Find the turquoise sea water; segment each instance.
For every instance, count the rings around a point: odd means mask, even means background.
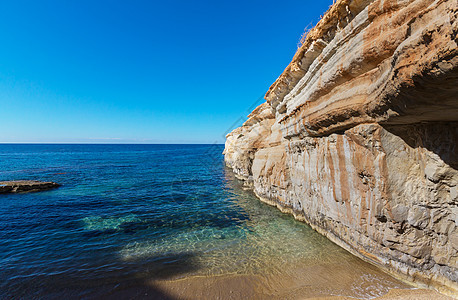
[[[391,287],[401,287],[400,283],[359,260],[315,232],[308,226],[260,202],[223,164],[223,145],[0,145],[0,180],[32,179],[62,183],[60,188],[46,192],[0,195],[0,299],[83,298],[104,298],[124,289],[126,298],[141,298],[149,288],[144,283],[149,280],[172,280],[192,277],[236,274],[271,275],[283,275],[292,266],[317,266],[317,274],[308,274],[310,278],[326,278],[326,272],[337,266],[347,270],[351,281],[349,287],[339,289],[331,284],[325,289],[328,294],[366,298],[385,294]]]

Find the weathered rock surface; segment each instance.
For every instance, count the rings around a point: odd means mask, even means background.
[[[35,192],[47,190],[59,187],[60,185],[54,182],[44,182],[32,180],[20,180],[16,181],[0,181],[0,193],[10,193],[31,192]]]
[[[239,177],[252,183],[255,193],[264,201],[291,213],[348,250],[393,272],[450,294],[458,295],[458,42],[458,2],[454,0],[431,1],[419,0],[338,0],[311,32],[288,66],[266,94],[266,102],[253,111],[243,126],[228,134],[224,153],[226,163]]]

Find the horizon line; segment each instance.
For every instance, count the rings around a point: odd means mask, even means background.
[[[0,145],[16,145],[20,144],[25,145],[35,144],[48,145],[216,145],[216,144],[220,145],[224,145],[225,143],[216,142],[212,143],[104,143],[74,142],[0,142]]]

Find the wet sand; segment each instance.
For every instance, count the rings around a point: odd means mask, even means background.
[[[338,263],[334,264],[307,266],[288,266],[281,270],[270,270],[265,274],[233,274],[184,277],[180,279],[160,279],[145,281],[139,286],[133,286],[123,289],[119,289],[110,296],[118,298],[141,299],[231,299],[299,299],[341,300],[346,299],[378,299],[382,300],[393,299],[424,300],[437,299],[441,300],[452,299],[433,290],[415,288],[407,283],[398,280],[371,265],[363,263],[350,271],[347,266]]]
[[[358,296],[352,293],[352,279],[339,277],[338,271],[334,279],[329,281],[330,278],[317,278],[315,282],[307,281],[301,281],[302,275],[295,278],[273,278],[269,276],[251,275],[238,275],[207,277],[195,277],[172,281],[154,281],[148,282],[156,291],[160,291],[164,299],[318,299],[323,300],[327,299],[331,300],[350,299],[378,299],[382,300],[393,299],[406,299],[410,300],[419,299],[445,299],[453,299],[435,291],[426,289],[417,289],[410,287],[400,289],[396,288],[388,290],[385,294],[380,296],[360,295]],[[333,294],[340,289],[343,295]],[[369,287],[363,283],[362,289]]]

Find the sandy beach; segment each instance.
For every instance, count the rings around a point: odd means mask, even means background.
[[[409,300],[424,299],[453,299],[433,290],[425,289],[419,289],[407,286],[403,289],[396,288],[388,290],[385,294],[378,296],[370,295],[369,290],[366,296],[357,293],[351,285],[352,280],[348,280],[339,276],[338,272],[334,281],[328,281],[328,279],[320,278],[314,282],[301,281],[300,279],[285,278],[276,278],[252,275],[241,275],[206,277],[194,277],[181,280],[169,281],[154,281],[149,283],[157,292],[160,291],[165,299],[308,299],[333,300],[356,299],[378,299],[382,300],[395,299],[405,299]],[[363,285],[358,289],[370,289],[369,285]],[[334,294],[340,288],[341,294]],[[326,294],[326,290],[329,290],[329,294]],[[298,278],[302,278],[305,276],[298,276]],[[323,288],[328,285],[330,288]]]

